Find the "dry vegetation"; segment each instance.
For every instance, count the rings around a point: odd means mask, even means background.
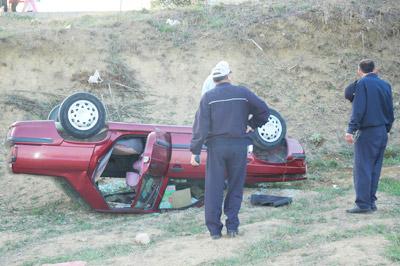
[[[343,98],[343,87],[355,79],[355,66],[362,57],[376,59],[382,76],[392,83],[397,117],[399,112],[400,100],[400,6],[397,0],[342,1],[284,0],[234,6],[194,6],[170,10],[133,12],[114,14],[17,15],[0,17],[0,134],[4,136],[10,123],[26,119],[45,119],[50,109],[68,95],[77,91],[89,91],[99,96],[106,103],[110,120],[190,125],[200,97],[200,86],[212,66],[221,59],[231,62],[235,83],[246,84],[286,118],[289,135],[299,139],[306,149],[309,162],[309,180],[301,183],[273,185],[273,192],[294,195],[294,204],[280,209],[256,208],[249,205],[247,197],[242,212],[242,236],[235,240],[210,241],[205,231],[202,209],[143,216],[97,214],[72,202],[53,183],[51,178],[8,174],[3,162],[0,169],[0,265],[39,265],[43,263],[83,259],[94,265],[151,265],[158,264],[263,265],[267,264],[284,265],[392,265],[400,262],[399,193],[400,136],[398,122],[394,127],[385,161],[387,167],[379,196],[380,204],[378,213],[363,218],[346,216],[342,211],[353,202],[350,171],[352,151],[342,140],[351,105]],[[150,246],[139,246],[133,242],[136,233],[144,231],[152,235]],[[86,80],[97,68],[105,82],[98,85],[89,85]],[[174,27],[164,23],[169,18],[179,20],[181,24]],[[246,191],[246,196],[263,188],[253,188]],[[1,155],[0,162],[6,161]]]

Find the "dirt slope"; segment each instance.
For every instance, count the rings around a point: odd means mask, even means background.
[[[280,4],[246,5],[175,11],[153,12],[137,12],[112,15],[38,16],[1,17],[0,48],[1,98],[2,119],[1,124],[5,126],[14,121],[23,118],[45,118],[52,106],[74,91],[89,90],[104,98],[107,103],[121,103],[110,107],[121,109],[112,113],[110,119],[131,121],[191,124],[200,96],[200,87],[213,65],[221,59],[227,60],[232,65],[234,82],[247,85],[287,118],[289,135],[300,139],[306,146],[307,150],[313,151],[311,136],[318,137],[325,143],[322,148],[339,150],[345,147],[342,141],[350,106],[343,98],[343,87],[355,79],[356,64],[361,58],[368,57],[376,60],[383,76],[393,84],[396,106],[399,107],[399,47],[398,8],[394,1],[364,5],[340,3],[335,6],[305,1],[301,4],[288,1]],[[113,101],[107,86],[88,86],[87,79],[97,68],[105,79],[127,84],[135,90],[113,85],[112,89]],[[180,20],[181,24],[175,27],[167,26],[164,21],[169,18]],[[140,90],[145,96],[134,95],[136,90]]]

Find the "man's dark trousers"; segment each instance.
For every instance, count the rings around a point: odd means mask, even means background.
[[[361,130],[358,138],[355,143],[354,164],[353,174],[354,178],[354,185],[356,193],[356,200],[355,202],[358,207],[362,209],[369,209],[375,206],[375,202],[377,199],[376,194],[380,177],[384,153],[388,140],[386,126],[378,126],[376,127],[370,127]]]
[[[249,144],[246,140],[231,138],[221,138],[212,140],[207,143],[207,158],[205,188],[205,217],[206,225],[211,235],[220,235],[223,227],[221,220],[225,175],[228,181],[228,185],[227,192],[224,204],[224,212],[227,217],[226,222],[226,229],[232,231],[238,230],[239,222],[238,214],[240,209],[243,195],[243,187],[246,174],[247,156],[247,145]]]

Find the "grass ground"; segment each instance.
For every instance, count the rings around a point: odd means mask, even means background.
[[[0,241],[1,265],[37,265],[75,260],[87,261],[91,265],[152,265],[159,263],[166,265],[263,265],[267,263],[273,265],[392,265],[400,263],[399,237],[400,229],[398,222],[400,215],[400,180],[398,172],[388,168],[384,171],[379,191],[378,212],[366,215],[349,215],[343,211],[352,205],[354,194],[351,182],[351,173],[347,170],[335,173],[335,169],[327,169],[319,172],[320,179],[281,184],[269,184],[256,188],[247,188],[241,214],[241,235],[235,239],[224,238],[218,241],[210,240],[203,221],[204,208],[197,208],[160,214],[140,215],[112,215],[96,213],[79,205],[62,195],[55,200],[49,200],[44,206],[28,196],[29,205],[17,206],[12,204],[19,199],[11,198],[1,204],[2,214],[0,229]],[[289,206],[277,208],[251,206],[249,202],[249,195],[256,192],[293,196],[294,202]],[[151,237],[151,243],[147,245],[138,245],[134,240],[136,233],[147,232]]]

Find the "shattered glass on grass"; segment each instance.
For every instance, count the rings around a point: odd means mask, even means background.
[[[116,178],[106,178],[108,179],[103,179],[99,180],[98,185],[99,190],[101,191],[103,195],[107,195],[119,193],[130,192],[132,191],[130,189],[126,184],[125,178],[118,179]]]

